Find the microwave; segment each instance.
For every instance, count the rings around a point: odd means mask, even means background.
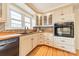
[[[62,24],[58,23],[55,23],[54,26],[54,34],[55,36],[68,37],[74,37],[74,22],[63,22]]]

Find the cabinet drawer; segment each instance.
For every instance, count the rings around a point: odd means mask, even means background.
[[[71,45],[75,45],[75,39],[71,38],[67,38],[57,37],[58,38],[54,38],[54,42],[57,43],[59,43]]]
[[[44,44],[46,45],[54,47],[52,46],[54,45],[53,42],[49,41],[45,41]]]
[[[58,43],[54,43],[54,47],[61,49],[74,53],[77,52],[75,50],[75,46],[71,45],[67,45]]]
[[[71,45],[75,45],[75,42],[74,41],[70,41],[62,40],[54,40],[55,43],[59,43]]]
[[[40,39],[39,42],[39,44],[44,44],[44,40]]]

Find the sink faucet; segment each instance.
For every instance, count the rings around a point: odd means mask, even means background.
[[[27,33],[28,27],[29,26],[25,26],[25,30],[24,33]]]

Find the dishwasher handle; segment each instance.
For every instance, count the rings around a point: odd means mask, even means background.
[[[4,44],[0,45],[1,46],[6,46],[10,43],[6,44]]]

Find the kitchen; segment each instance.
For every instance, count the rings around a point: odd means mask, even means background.
[[[79,31],[78,26],[79,24],[78,25],[79,20],[78,22],[79,8],[79,4],[67,3],[0,3],[0,56],[79,56]]]

